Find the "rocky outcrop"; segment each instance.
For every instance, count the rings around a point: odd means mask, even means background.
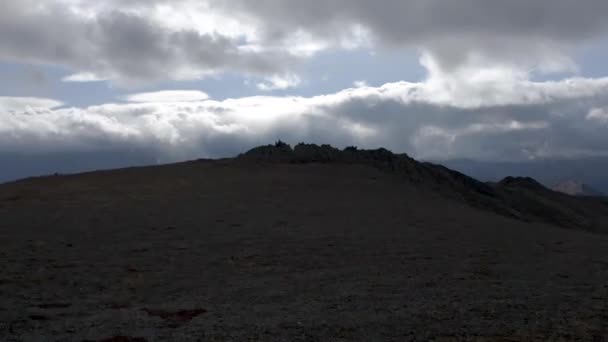
[[[243,154],[242,154],[237,158],[245,159],[262,161],[271,162],[289,162],[293,161],[294,155],[291,146],[281,141],[279,141],[273,145],[269,145],[261,146],[254,148]]]

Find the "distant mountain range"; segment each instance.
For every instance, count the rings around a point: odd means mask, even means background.
[[[574,196],[604,196],[604,194],[597,190],[583,183],[575,181],[565,181],[555,185],[550,188],[555,191],[560,192]]]
[[[588,191],[595,195],[608,194],[608,158],[602,157],[595,158],[569,159],[549,159],[518,162],[487,162],[462,159],[448,160],[437,162],[448,167],[480,180],[495,182],[509,176],[526,177],[534,178],[547,187],[564,190],[568,187],[572,188],[573,184],[568,183],[579,184],[580,189],[573,192],[577,195]]]

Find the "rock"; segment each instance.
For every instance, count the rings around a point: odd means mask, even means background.
[[[261,161],[272,162],[291,162],[294,158],[294,154],[291,146],[279,140],[278,142],[273,145],[269,145],[257,147],[252,149],[245,153],[239,156],[240,159],[244,159]]]
[[[296,161],[305,163],[316,162],[322,162],[322,163],[339,161],[341,156],[341,151],[329,145],[323,145],[319,146],[314,144],[307,144],[301,143],[296,145],[293,152],[295,157]]]

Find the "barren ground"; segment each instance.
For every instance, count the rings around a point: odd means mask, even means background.
[[[604,341],[608,336],[608,236],[546,225],[525,223],[481,211],[429,191],[371,167],[335,164],[268,164],[230,160],[193,162],[176,165],[34,179],[0,186],[0,341],[127,341],[129,336],[135,341],[383,341],[429,340],[442,341],[475,340],[479,341],[564,340]]]

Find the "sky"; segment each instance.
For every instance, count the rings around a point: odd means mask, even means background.
[[[14,177],[59,171],[67,164],[80,169],[113,167],[233,156],[250,148],[275,141],[325,143],[340,147],[354,145],[364,148],[383,147],[424,160],[470,159],[489,162],[603,157],[608,155],[608,4],[606,0],[463,0],[455,1],[433,0],[257,0],[3,0],[0,16],[0,163]]]

